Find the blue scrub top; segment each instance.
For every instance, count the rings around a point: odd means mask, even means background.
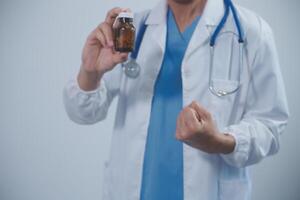
[[[167,33],[166,48],[162,65],[155,84],[154,95],[152,101],[152,106],[144,157],[143,173],[142,177],[141,200],[183,200],[183,144],[175,138],[176,123],[177,117],[182,108],[182,90],[181,67],[182,60],[191,37],[200,18],[199,16],[181,33],[177,26],[172,10],[168,8],[167,21]]]

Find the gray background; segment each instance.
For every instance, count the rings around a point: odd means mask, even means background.
[[[66,116],[62,103],[62,89],[67,80],[76,74],[80,64],[81,50],[87,35],[104,17],[107,10],[114,6],[129,7],[135,11],[150,8],[156,4],[157,0],[146,1],[136,0],[66,0],[62,1],[56,0],[49,1],[43,0],[0,0],[0,159],[0,200],[99,200],[101,193],[101,184],[103,163],[108,153],[110,138],[116,105],[116,100],[110,109],[107,120],[92,126],[80,126],[73,123]],[[300,136],[297,124],[300,117],[299,104],[299,93],[300,57],[299,0],[239,0],[239,4],[244,5],[254,10],[265,18],[272,26],[275,34],[289,101],[291,116],[288,127],[282,139],[281,151],[277,156],[269,158],[253,168],[254,200],[296,200],[300,199],[299,191],[300,187],[300,158],[298,151]]]

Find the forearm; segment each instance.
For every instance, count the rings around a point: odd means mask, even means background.
[[[98,88],[102,77],[104,73],[98,72],[100,73],[92,72],[88,72],[82,68],[81,68],[78,74],[77,78],[78,84],[81,89],[85,91],[90,91],[94,90]]]

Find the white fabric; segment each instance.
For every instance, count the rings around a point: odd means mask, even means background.
[[[237,10],[246,36],[246,47],[243,53],[244,61],[241,74],[241,87],[238,92],[224,97],[216,97],[208,90],[209,64],[209,36],[219,22],[224,13],[223,0],[209,0],[200,21],[195,30],[182,63],[183,99],[183,104],[187,105],[195,99],[211,112],[221,132],[231,134],[236,140],[235,151],[227,155],[211,155],[184,144],[184,200],[242,200],[250,198],[251,182],[248,173],[248,166],[257,163],[267,156],[274,154],[279,150],[279,139],[287,123],[288,115],[288,107],[272,32],[267,23],[258,16],[251,12],[237,5]],[[114,97],[118,96],[118,104],[109,160],[105,164],[103,188],[103,200],[138,200],[140,192],[144,150],[149,121],[154,84],[162,62],[166,38],[166,4],[164,0],[152,10],[146,23],[148,26],[137,61],[141,66],[141,75],[136,79],[130,79],[124,75],[121,66],[117,66],[111,71],[105,74],[97,91],[85,92],[79,88],[76,80],[70,81],[66,86],[64,92],[64,100],[67,113],[72,120],[81,124],[91,124],[105,119],[109,105]],[[230,36],[225,32],[237,32],[231,14],[223,30],[224,35],[217,40],[215,63],[214,84],[220,89],[226,89],[236,87],[238,68],[238,45],[236,37]],[[137,28],[147,12],[135,14],[135,24]],[[229,66],[231,66],[231,80],[227,78]]]

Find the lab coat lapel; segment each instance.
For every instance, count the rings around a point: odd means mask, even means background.
[[[151,26],[152,33],[151,35],[154,40],[153,41],[157,42],[162,51],[164,52],[165,45],[166,41],[166,28],[167,30],[166,23],[167,8],[168,9],[167,3],[165,0],[161,0],[157,6],[151,11],[147,20],[146,21],[146,25]]]
[[[157,6],[150,11],[145,23],[147,25],[147,29],[144,36],[145,40],[143,41],[141,51],[138,57],[137,62],[141,64],[142,68],[142,79],[140,79],[140,93],[142,97],[148,100],[153,96],[153,91],[156,79],[159,73],[163,59],[165,48],[167,28],[166,21],[167,5],[165,0],[162,0]]]
[[[224,12],[224,5],[223,0],[207,0],[207,2],[200,20],[196,28],[190,41],[190,43],[186,53],[186,57],[202,46],[209,43],[212,28],[216,26],[220,21],[223,16]]]

